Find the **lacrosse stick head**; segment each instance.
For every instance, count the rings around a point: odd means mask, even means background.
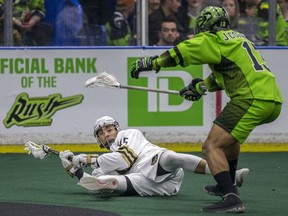
[[[32,154],[34,157],[34,158],[42,160],[43,159],[47,157],[49,152],[44,150],[42,145],[37,144],[31,141],[27,141],[25,144],[26,148],[25,146],[24,150],[28,151],[28,154]]]
[[[85,83],[85,87],[106,87],[115,88],[120,87],[120,84],[115,77],[110,74],[109,74],[104,71],[105,72],[103,72],[96,76],[87,80]]]

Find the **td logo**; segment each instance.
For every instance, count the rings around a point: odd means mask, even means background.
[[[128,126],[198,126],[203,125],[203,100],[195,102],[188,101],[177,95],[173,95],[143,91],[133,90],[128,90]],[[198,77],[203,78],[203,67],[200,65],[192,65],[185,68],[179,66],[171,68],[162,68],[159,73],[152,72],[141,72],[139,78],[140,79],[132,79],[128,73],[128,85],[141,86],[151,88],[157,88],[167,90],[180,90],[191,82],[192,78]],[[128,58],[128,69],[131,64],[136,58]]]

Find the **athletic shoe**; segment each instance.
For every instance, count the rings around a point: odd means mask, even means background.
[[[237,195],[233,193],[228,193],[230,194],[226,194],[221,201],[213,205],[208,206],[204,207],[201,210],[204,212],[217,213],[243,213],[245,209],[245,207],[242,203],[240,199]]]
[[[101,179],[101,177],[87,176],[81,178],[78,184],[79,185],[84,188],[88,190],[89,193],[111,193],[115,189],[118,187],[118,181],[114,178],[105,179]]]
[[[235,178],[236,180],[235,192],[238,196],[239,194],[237,187],[241,187],[243,185],[244,181],[249,173],[249,169],[248,168],[244,168],[236,171],[236,172]],[[209,194],[209,195],[216,196],[224,196],[223,192],[219,189],[218,185],[208,185],[203,187],[203,190]]]
[[[223,197],[224,195],[224,194],[220,189],[218,185],[207,185],[203,187],[203,190],[210,195],[215,196],[219,196]],[[239,195],[239,194],[238,190],[236,186],[233,186],[235,191],[235,194]]]

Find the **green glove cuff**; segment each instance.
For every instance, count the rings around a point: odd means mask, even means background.
[[[202,89],[204,88],[200,85],[200,82],[196,84],[195,88],[198,94],[199,93],[201,95],[205,95],[205,92],[208,90],[206,88]]]
[[[157,62],[158,55],[157,57],[155,56],[154,55],[152,62],[152,70],[155,70],[157,74],[157,71],[158,73],[161,67]]]

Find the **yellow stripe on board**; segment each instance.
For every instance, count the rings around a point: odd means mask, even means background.
[[[48,146],[57,151],[60,151],[69,150],[73,152],[87,153],[90,152],[107,152],[109,151],[101,148],[100,148],[98,144],[47,144]],[[0,145],[0,153],[27,153],[27,151],[23,149],[25,148],[24,144],[22,145]]]
[[[241,145],[241,152],[288,152],[288,143],[261,143],[263,144],[255,143],[249,143]],[[107,152],[109,150],[101,149],[98,144],[49,144],[48,146],[55,150],[59,151],[70,150],[73,152],[87,153],[90,152]],[[177,152],[201,152],[201,144],[197,143],[159,143],[158,146],[166,148],[173,150]],[[0,153],[28,153],[24,150],[25,146],[23,145],[0,145]]]

